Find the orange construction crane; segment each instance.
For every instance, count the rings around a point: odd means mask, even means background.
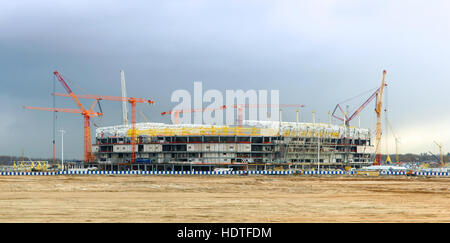
[[[258,104],[237,104],[239,105],[234,105],[228,106],[224,105],[219,107],[213,108],[191,109],[176,110],[172,110],[167,112],[162,112],[161,115],[174,114],[174,124],[178,124],[178,121],[179,113],[192,112],[203,112],[209,110],[223,110],[229,108],[234,109],[238,109],[238,126],[242,126],[243,114],[243,108],[250,108],[271,107],[277,107],[281,108],[292,107],[304,107],[304,105],[294,104]]]
[[[93,117],[102,116],[102,113],[92,111],[97,102],[96,100],[89,110],[82,109],[78,109],[56,108],[46,108],[38,107],[24,106],[25,109],[30,109],[47,111],[60,112],[75,113],[82,114],[84,117],[84,162],[88,162],[92,161],[91,145],[90,124],[90,118]]]
[[[91,146],[90,119],[91,117],[100,116],[102,115],[102,113],[94,112],[93,109],[97,101],[95,101],[89,110],[86,110],[67,84],[64,80],[59,72],[56,69],[53,73],[57,78],[67,92],[69,96],[73,99],[77,106],[78,106],[79,110],[59,108],[43,108],[26,106],[25,108],[28,109],[44,110],[49,111],[60,112],[79,113],[84,116],[84,161],[89,163],[92,159]]]
[[[94,99],[97,101],[96,102],[101,100],[120,101],[126,101],[130,103],[131,105],[131,126],[132,124],[131,133],[131,163],[135,162],[136,155],[136,151],[135,147],[136,143],[136,131],[135,127],[136,123],[136,103],[146,103],[153,104],[154,102],[155,101],[138,98],[131,97],[109,96],[89,95],[85,95],[71,94],[73,95],[68,94],[54,93],[53,95],[57,96],[70,97],[75,97],[87,99]]]

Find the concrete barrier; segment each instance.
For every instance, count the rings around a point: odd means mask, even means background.
[[[0,176],[19,176],[26,175],[39,176],[62,175],[240,175],[244,174],[257,175],[289,175],[295,173],[292,171],[60,171],[58,172],[0,172]]]
[[[48,172],[0,172],[0,176],[44,176],[67,175],[240,175],[244,174],[253,175],[289,175],[296,174],[296,172],[292,170],[286,171],[271,171],[264,170],[260,171],[70,171]],[[350,172],[342,171],[301,171],[301,174],[306,175],[354,175],[357,173],[354,171],[348,171]],[[414,172],[413,175],[420,176],[449,176],[450,173],[446,172]],[[380,175],[406,175],[406,172],[384,172]]]
[[[343,171],[302,171],[302,174],[307,175],[341,175],[350,174],[350,173]]]
[[[450,173],[446,172],[414,172],[413,174],[420,176],[449,176],[450,174]]]

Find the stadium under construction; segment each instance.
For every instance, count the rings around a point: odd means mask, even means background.
[[[68,94],[53,93],[54,96],[70,97],[80,109],[48,108],[24,106],[28,109],[61,112],[78,113],[82,115],[84,120],[84,161],[87,167],[96,167],[103,170],[171,170],[175,171],[231,169],[237,170],[318,169],[340,169],[359,168],[373,164],[380,165],[381,113],[386,71],[383,71],[381,86],[357,109],[351,114],[343,111],[339,103],[330,115],[343,122],[339,125],[328,123],[316,123],[314,119],[312,123],[299,122],[297,109],[297,122],[289,122],[258,120],[243,120],[242,112],[246,105],[220,106],[211,110],[219,111],[227,108],[238,110],[238,121],[236,125],[214,125],[178,123],[178,113],[203,111],[204,110],[176,110],[161,113],[174,115],[174,124],[155,123],[151,122],[136,123],[136,103],[154,104],[153,100],[131,97],[126,96],[125,80],[123,71],[121,71],[122,96],[81,95],[73,93],[61,74],[55,69],[54,74]],[[96,128],[95,141],[91,143],[91,134],[90,119],[103,115],[100,106],[100,101],[122,101],[123,125]],[[372,136],[368,129],[350,126],[350,121],[359,114],[375,98],[377,119],[375,141],[371,140]],[[94,103],[87,110],[78,99],[93,99]],[[131,105],[131,121],[128,122],[127,103]],[[55,141],[53,137],[53,164],[55,164]],[[96,104],[100,107],[100,112],[92,111]],[[342,111],[343,117],[336,116],[335,111]],[[255,104],[248,104],[248,108],[256,108]],[[303,105],[285,105],[292,107],[303,107]],[[277,105],[279,110],[281,119],[281,105]]]
[[[220,168],[231,168],[235,170],[294,169],[342,169],[347,166],[357,168],[373,164],[371,157],[375,151],[369,130],[359,128],[321,123],[307,123],[264,121],[243,121],[242,126],[219,126],[186,124],[136,123],[135,160],[132,164],[131,125],[100,127],[96,129],[96,139],[92,147],[95,163],[100,169],[109,170],[114,170],[126,167],[136,170],[212,170]]]

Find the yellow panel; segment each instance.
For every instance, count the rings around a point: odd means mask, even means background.
[[[212,127],[199,127],[191,128],[187,127],[177,128],[154,128],[142,130],[136,130],[136,135],[159,136],[185,136],[200,135],[216,135],[233,136],[237,135],[242,136],[278,136],[278,129],[263,128],[251,127],[230,127],[226,126],[220,127]],[[289,136],[294,137],[298,135],[305,137],[315,137],[319,135],[318,132],[314,131],[294,130],[286,130],[282,132],[282,136]],[[321,132],[320,137],[338,137],[340,133],[336,132]],[[128,131],[128,136],[131,136],[132,131],[130,128]]]

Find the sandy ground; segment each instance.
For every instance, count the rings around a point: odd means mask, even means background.
[[[104,175],[91,176],[0,176],[0,222],[450,222],[450,178],[393,177],[387,178],[345,177],[275,176],[111,176]]]

